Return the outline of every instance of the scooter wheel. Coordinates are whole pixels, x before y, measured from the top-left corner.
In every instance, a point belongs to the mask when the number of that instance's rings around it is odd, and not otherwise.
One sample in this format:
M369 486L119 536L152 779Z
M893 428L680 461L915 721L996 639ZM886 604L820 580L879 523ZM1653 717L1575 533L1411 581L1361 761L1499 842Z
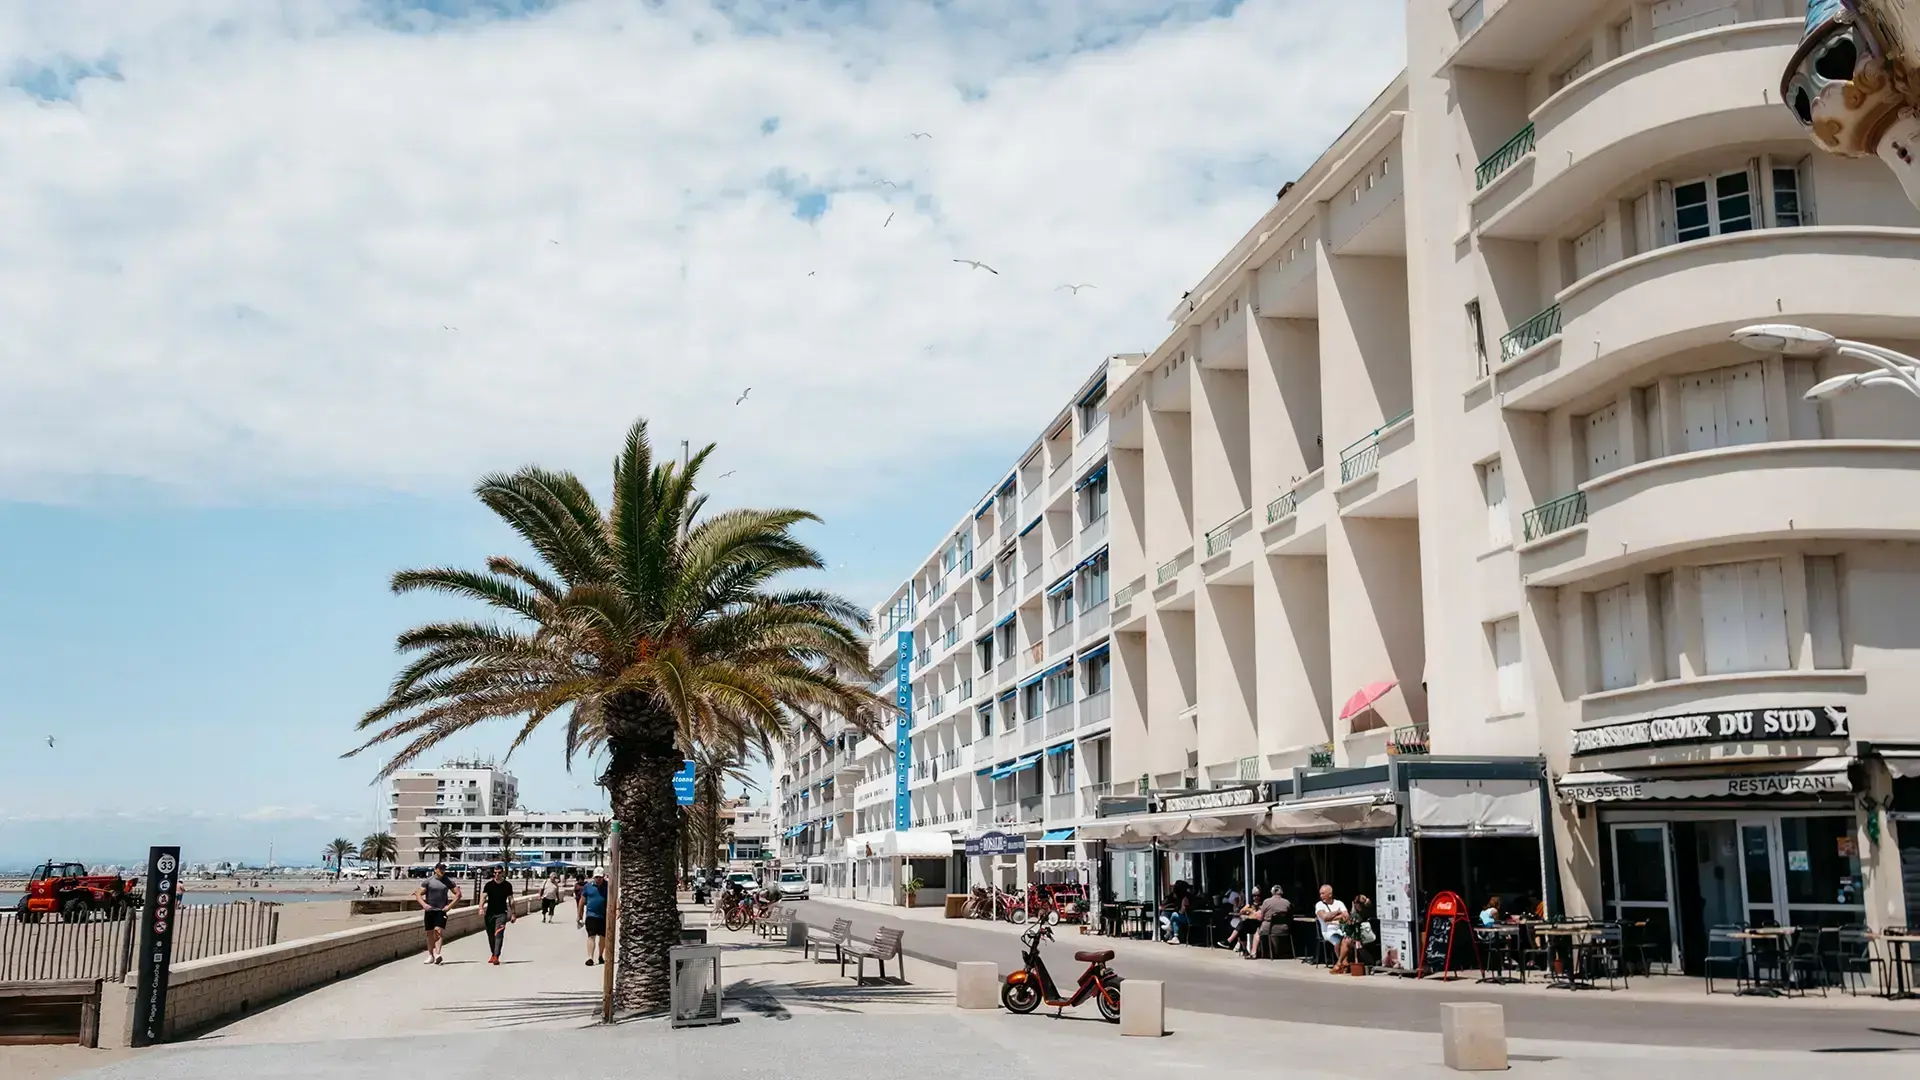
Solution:
M1059 924L1061 918L1058 909L1048 909L1045 914L1045 923L1050 926L1055 926Z
M1102 987L1096 998L1098 1008L1103 1018L1112 1023L1118 1023L1120 1019L1121 1002L1120 995L1120 987L1115 984L1109 984Z
M1033 1012L1040 1003L1040 992L1030 983L1009 983L1004 984L1001 996L1002 1004L1008 1011L1018 1014L1027 1014Z
M1026 923L1028 919L1028 911L1024 908L1014 908L1009 911L1008 917L1009 921L1015 925L1022 925Z

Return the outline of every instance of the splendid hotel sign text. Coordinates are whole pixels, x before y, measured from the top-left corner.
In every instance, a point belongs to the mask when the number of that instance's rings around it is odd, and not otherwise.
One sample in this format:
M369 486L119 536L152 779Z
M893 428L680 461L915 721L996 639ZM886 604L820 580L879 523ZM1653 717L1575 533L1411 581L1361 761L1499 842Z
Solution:
M1639 748L1716 743L1776 742L1798 740L1845 740L1850 738L1846 706L1820 706L1809 708L1758 709L1682 714L1573 731L1571 755L1576 756Z

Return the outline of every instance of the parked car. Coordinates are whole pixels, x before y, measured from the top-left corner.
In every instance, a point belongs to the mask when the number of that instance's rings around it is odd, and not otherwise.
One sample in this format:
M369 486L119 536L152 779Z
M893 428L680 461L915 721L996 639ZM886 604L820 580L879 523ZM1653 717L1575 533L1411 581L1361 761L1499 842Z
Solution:
M809 897L809 883L803 872L790 870L781 872L778 881L779 895L784 899L803 899Z

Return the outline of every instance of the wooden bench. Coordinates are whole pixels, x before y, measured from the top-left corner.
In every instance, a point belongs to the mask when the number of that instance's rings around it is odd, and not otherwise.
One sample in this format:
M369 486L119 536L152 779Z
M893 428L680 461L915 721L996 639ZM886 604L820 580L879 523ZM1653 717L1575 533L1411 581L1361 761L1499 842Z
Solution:
M97 1047L102 982L98 980L45 981L0 983L0 1045L53 1044L76 1044L87 1047Z
M843 976L845 960L850 957L857 961L856 982L864 981L864 963L870 959L877 963L879 979L886 978L885 964L889 960L895 960L899 978L904 979L904 958L901 950L902 930L881 926L870 943L850 939L841 948L840 969Z
M851 941L851 919L841 918L835 920L830 930L822 930L810 927L803 943L803 958L807 957L810 948L817 954L823 952L828 945L834 948L837 962L842 960L844 947Z

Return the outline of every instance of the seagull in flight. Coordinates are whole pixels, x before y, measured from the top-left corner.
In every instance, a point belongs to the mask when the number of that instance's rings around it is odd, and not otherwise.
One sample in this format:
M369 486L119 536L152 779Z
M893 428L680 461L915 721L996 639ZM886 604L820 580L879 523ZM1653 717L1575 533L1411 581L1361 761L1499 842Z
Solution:
M559 245L561 243L556 239L549 238L549 244Z
M720 475L717 479L722 479L733 476L737 470L729 470L729 471Z
M887 227L895 215L890 212L889 216L883 224L883 228Z
M443 324L441 329L448 331L453 331L457 332L459 328L449 325Z
M752 388L749 385L736 400L735 404L736 406L742 403L746 400Z
M882 178L880 178L873 181L876 186L881 185L897 188L898 186L895 182Z
M983 269L993 274L998 275L998 271L991 267L981 262L975 260L955 258L952 261L956 263L968 265L975 269Z
M47 740L47 744L50 748L54 746L56 741L54 737L48 735Z
M916 140L923 138L932 138L931 133L919 132L913 132L909 137Z
M1088 288L1097 288L1092 284L1061 284L1056 290L1063 289L1070 290L1076 295L1081 289Z

